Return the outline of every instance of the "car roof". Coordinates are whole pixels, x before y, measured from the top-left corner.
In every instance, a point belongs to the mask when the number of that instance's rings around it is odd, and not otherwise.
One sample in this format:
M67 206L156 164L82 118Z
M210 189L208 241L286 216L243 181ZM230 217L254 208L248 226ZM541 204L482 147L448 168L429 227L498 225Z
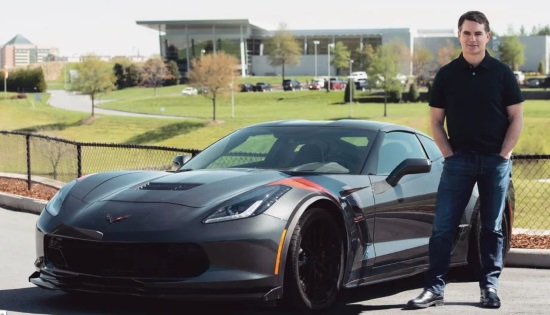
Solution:
M341 119L343 120L328 120L324 121L302 120L283 120L260 123L249 126L250 127L262 126L263 127L298 127L302 126L315 127L344 127L388 132L400 130L403 131L413 132L424 135L426 134L407 126L399 125L386 122L367 120Z

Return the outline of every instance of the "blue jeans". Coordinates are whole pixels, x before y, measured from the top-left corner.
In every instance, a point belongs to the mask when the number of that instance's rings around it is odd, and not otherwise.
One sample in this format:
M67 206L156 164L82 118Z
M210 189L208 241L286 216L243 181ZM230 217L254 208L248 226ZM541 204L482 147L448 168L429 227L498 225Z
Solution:
M446 282L446 277L450 263L450 258L457 231L462 217L476 183L479 191L481 231L480 244L482 271L481 278L479 282L480 288L494 287L496 290L503 263L503 254L504 239L502 231L502 218L511 172L511 161L497 154L484 154L473 152L465 152L457 151L455 154L445 159L443 170L438 190L432 233L429 243L429 260L430 266L426 274L426 289L436 294L443 294Z

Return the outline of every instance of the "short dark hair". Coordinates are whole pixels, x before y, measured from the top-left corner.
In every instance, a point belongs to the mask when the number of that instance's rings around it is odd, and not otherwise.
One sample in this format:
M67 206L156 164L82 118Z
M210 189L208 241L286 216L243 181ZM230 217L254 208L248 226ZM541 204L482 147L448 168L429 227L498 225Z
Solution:
M488 20L484 13L483 13L479 11L469 11L460 16L460 17L458 21L458 27L459 31L460 31L465 20L473 21L483 25L485 26L485 30L486 32L490 32L490 25Z

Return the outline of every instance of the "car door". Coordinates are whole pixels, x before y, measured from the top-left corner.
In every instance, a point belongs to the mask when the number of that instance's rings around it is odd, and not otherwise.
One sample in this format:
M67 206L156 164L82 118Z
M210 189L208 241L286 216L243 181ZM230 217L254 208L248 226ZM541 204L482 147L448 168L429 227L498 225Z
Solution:
M374 246L376 255L374 264L373 273L402 273L405 269L427 264L428 244L431 231L435 207L435 198L440 175L437 169L427 173L406 175L393 187L387 183L385 179L397 165L407 158L428 158L416 134L402 131L386 132L379 148L378 161L375 175L371 175L375 204L375 215Z

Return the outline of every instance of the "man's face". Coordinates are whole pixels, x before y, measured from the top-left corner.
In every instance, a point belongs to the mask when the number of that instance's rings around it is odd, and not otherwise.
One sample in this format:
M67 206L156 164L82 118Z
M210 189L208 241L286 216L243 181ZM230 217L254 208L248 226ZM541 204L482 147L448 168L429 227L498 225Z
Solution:
M490 39L490 32L485 32L485 24L480 24L474 21L465 20L462 25L461 29L458 33L458 37L462 48L463 54L470 55L475 55L484 53L486 45Z

